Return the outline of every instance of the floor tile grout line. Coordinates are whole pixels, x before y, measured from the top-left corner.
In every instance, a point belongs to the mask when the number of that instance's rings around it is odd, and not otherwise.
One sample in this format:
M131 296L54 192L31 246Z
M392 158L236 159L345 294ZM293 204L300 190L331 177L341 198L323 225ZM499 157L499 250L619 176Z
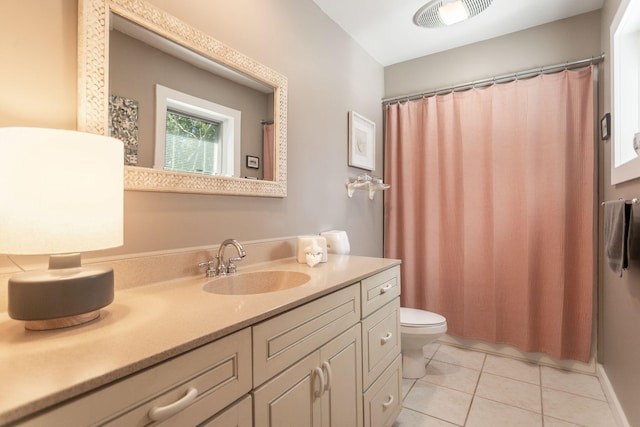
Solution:
M530 382L517 378L513 378L512 376L502 375L493 372L485 371L483 369L482 373L487 373L485 374L491 375L502 378L507 379L514 381L516 381L523 384L540 387L542 385L535 383Z
M539 388L540 401L541 409L541 417L542 427L546 426L545 425L545 417L544 398L543 394L542 375L542 370L539 364L538 366Z
M482 374L486 360L486 354L484 354L484 355L481 368L473 391L471 400L468 408L467 411L463 425L464 427L467 424L475 398L476 398L476 394Z
M403 409L404 409L421 414L426 416L455 426L464 427L464 425L461 426L445 419L440 418L436 416L428 414L419 410L413 409L414 408L403 407Z
M453 363L449 361L445 361L431 358L429 361L435 361L440 363L444 363L450 365L457 366L463 368L472 370L476 371L480 371L483 369L481 368L479 369L466 366L462 365L458 363Z
M551 390L560 392L572 395L577 397L584 398L603 403L605 403L609 404L609 402L606 398L606 395L604 401L603 399L599 399L591 396L587 396L583 394L580 394L573 392L552 387L546 386L541 386L541 388L545 388Z
M524 411L531 413L531 414L540 415L542 416L542 413L529 409L518 406L498 400L484 396L476 396L482 399L500 404L506 406Z

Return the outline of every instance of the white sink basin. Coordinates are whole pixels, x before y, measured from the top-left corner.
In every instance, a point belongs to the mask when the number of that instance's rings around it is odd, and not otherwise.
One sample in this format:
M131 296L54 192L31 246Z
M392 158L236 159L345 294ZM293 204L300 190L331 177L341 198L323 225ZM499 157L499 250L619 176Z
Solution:
M309 281L310 277L308 274L291 271L260 271L245 273L235 274L214 279L203 286L203 290L210 293L232 295L244 295L266 293L284 290L303 285Z

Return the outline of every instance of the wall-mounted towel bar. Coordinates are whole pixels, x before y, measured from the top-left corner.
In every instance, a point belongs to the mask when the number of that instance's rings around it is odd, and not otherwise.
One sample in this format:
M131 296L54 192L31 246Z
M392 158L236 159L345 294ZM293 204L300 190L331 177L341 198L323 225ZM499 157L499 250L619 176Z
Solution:
M632 198L634 199L627 199L624 201L628 204L638 204L640 201L640 199L636 198ZM611 201L606 201L601 203L601 206L603 206L607 203L616 202L614 201L624 200L622 199L617 199L619 200Z

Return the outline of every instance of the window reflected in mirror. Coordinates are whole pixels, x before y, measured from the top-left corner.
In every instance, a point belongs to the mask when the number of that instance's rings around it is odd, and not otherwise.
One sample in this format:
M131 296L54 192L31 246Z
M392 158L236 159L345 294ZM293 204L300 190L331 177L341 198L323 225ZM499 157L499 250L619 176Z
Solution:
M240 111L200 98L183 93L160 85L156 85L155 108L156 113L155 118L156 127L155 138L155 155L154 168L163 170L232 177L240 177L241 171L240 161L242 116Z

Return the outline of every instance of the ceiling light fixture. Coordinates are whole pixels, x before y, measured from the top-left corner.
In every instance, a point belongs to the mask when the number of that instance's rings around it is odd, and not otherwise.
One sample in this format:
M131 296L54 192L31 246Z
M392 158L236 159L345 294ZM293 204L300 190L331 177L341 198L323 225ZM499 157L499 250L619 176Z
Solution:
M414 23L419 26L429 28L437 28L452 25L464 21L477 15L486 9L491 5L492 0L432 0L419 9L414 16Z

